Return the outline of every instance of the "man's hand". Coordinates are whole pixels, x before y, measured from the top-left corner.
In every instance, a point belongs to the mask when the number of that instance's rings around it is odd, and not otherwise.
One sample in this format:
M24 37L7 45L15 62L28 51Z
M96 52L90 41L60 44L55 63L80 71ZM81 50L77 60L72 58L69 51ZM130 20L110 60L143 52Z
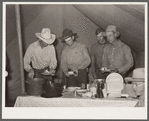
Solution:
M97 79L94 79L93 83L97 83L98 82Z
M71 69L74 73L74 76L78 76L78 67L75 65L73 65Z
M71 75L67 72L65 73L66 77L69 77Z
M55 70L53 69L52 69L48 72L52 75L53 74L55 74Z
M107 72L107 67L104 67L100 68L101 73L103 73Z
M78 76L78 70L75 70L74 72L74 76Z
M34 77L34 71L35 70L31 69L28 74L28 78L29 77L33 79Z
M111 73L116 72L114 73L119 73L119 70L115 68L116 69L111 69Z

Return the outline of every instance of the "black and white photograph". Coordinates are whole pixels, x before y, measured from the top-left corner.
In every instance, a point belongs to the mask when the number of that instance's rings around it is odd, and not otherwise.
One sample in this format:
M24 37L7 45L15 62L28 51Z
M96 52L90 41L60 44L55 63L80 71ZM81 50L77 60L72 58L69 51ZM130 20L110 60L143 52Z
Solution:
M2 21L2 119L147 119L148 96L148 76L148 64L148 2L3 2Z

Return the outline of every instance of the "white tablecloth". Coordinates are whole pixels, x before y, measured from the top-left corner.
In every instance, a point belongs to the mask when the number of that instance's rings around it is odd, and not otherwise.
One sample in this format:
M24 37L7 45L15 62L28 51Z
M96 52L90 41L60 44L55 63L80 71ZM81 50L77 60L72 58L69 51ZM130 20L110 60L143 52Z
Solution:
M87 99L81 98L60 98L62 97L58 98L45 98L34 96L20 96L18 97L17 97L14 107L133 107L137 104L138 100L134 100L120 99L116 98L118 99L101 99L97 98L95 99L85 98Z

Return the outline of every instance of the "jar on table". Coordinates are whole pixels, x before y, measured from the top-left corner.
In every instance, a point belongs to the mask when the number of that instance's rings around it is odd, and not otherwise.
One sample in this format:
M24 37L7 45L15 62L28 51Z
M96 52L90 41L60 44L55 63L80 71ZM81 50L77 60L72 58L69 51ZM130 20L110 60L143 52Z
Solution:
M97 81L97 98L104 98L103 91L102 91L104 88L104 82L103 81L99 81L98 83Z

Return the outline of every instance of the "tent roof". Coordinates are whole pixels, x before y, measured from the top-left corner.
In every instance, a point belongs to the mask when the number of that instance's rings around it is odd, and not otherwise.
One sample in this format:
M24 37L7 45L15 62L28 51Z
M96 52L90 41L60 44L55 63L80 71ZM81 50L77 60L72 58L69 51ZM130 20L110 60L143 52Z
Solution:
M75 7L76 8L86 16L93 22L99 26L105 29L109 25L116 25L117 29L121 34L121 38L120 39L125 43L130 46L132 50L138 53L144 51L145 38L144 37L145 33L144 26L145 14L144 5L74 5Z
M129 4L121 5L116 4L106 5L86 5L74 4L76 5L72 5L83 14L95 24L105 29L109 25L116 25L117 29L121 34L121 35L120 39L125 43L130 46L133 51L139 53L144 51L145 37L145 27L144 29L145 24L144 19L145 21L145 6L143 5L133 5ZM45 6L49 6L47 5L35 5L31 4L33 5L21 5L21 12L22 16L21 17L26 20L23 20L23 25L21 26L25 27L29 25L34 19L36 19L39 14L44 10ZM6 34L11 35L11 39L8 39L7 44L9 44L11 40L17 36L17 33L12 33L12 31L14 31L15 22L11 22L16 20L14 19L16 18L11 18L13 17L15 13L10 10L14 9L14 6L11 6L7 5L7 26L12 26L12 29Z

